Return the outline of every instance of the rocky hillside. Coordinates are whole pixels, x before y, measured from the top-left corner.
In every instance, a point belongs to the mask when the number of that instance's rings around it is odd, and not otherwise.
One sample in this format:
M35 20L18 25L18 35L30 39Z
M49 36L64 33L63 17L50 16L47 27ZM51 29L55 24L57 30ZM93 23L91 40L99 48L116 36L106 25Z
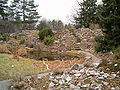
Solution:
M99 35L103 34L102 33L101 29L98 29L92 30L88 28L80 28L82 29L78 29L74 30L74 32L76 35L77 36L81 39L81 42L80 43L76 43L76 46L74 47L80 48L82 50L87 50L85 49L92 50L93 50L95 46L95 39L94 41L95 36Z
M76 64L69 70L67 70L62 73L55 75L54 76L54 72L49 78L49 82L50 80L49 86L49 90L120 90L120 84L119 86L120 80L120 75L117 73L111 72L113 73L106 73L100 68L90 67L86 67L82 64Z

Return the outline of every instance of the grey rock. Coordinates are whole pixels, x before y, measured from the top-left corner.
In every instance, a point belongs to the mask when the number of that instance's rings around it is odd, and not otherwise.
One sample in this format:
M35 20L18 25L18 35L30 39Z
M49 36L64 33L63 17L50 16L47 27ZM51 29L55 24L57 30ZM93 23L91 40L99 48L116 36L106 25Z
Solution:
M120 90L120 88L118 86L114 89L116 90Z
M95 88L91 87L87 90L95 90Z
M70 68L72 69L70 70L79 70L85 67L84 66L83 64L76 64Z
M100 64L100 62L96 62L91 64L93 65L91 66L98 67Z
M116 78L117 75L115 74L111 74L112 79L113 78Z
M102 80L102 84L106 86L110 83L103 81Z
M61 88L63 89L59 89L62 90L70 90L70 88Z

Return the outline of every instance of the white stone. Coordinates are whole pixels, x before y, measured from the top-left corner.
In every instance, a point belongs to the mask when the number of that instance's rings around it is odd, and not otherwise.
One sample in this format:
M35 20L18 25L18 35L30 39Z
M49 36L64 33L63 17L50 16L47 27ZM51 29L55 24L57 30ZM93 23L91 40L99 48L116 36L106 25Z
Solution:
M77 77L81 76L81 74L73 74Z
M106 70L109 71L111 69L107 68Z
M98 77L99 80L103 80L105 78L103 77Z
M102 75L105 73L103 71L99 73Z
M95 87L95 90L103 90L99 87Z
M50 88L55 86L55 85L52 81L49 85Z
M102 81L103 85L107 86L109 83L104 81Z
M59 83L61 85L65 84L65 80L60 80Z
M119 66L117 65L119 64L114 64L115 67Z
M108 78L110 75L106 73L104 73L103 77L106 78Z
M66 79L67 83L68 82L72 80L72 78L68 76Z
M86 56L85 59L89 59L93 57L90 56Z
M86 88L90 86L86 84L87 85L81 85L81 88Z
M59 76L56 76L56 79L61 79L63 77Z
M90 76L91 75L95 75L96 72L94 71L89 71Z
M111 90L115 90L114 86L113 88L112 86Z
M52 77L51 75L49 78L50 81L54 79L53 75Z
M100 65L100 62L96 62L92 63L92 66L97 67Z

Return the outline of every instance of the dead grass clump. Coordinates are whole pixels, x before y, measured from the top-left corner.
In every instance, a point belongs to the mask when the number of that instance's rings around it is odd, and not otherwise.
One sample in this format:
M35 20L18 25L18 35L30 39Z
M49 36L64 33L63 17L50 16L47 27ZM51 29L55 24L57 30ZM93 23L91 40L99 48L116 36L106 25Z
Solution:
M53 71L53 75L62 75L64 73L64 69L56 69Z
M18 51L18 55L23 57L27 56L27 49L23 46L19 48Z
M0 53L10 53L10 51L8 49L8 45L7 44L4 44L0 45Z

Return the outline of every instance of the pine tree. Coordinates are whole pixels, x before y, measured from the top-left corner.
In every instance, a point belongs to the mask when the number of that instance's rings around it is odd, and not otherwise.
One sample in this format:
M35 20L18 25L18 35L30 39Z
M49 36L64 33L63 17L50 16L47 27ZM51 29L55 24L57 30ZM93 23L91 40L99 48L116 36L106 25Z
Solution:
M97 15L97 5L96 4L97 0L83 0L82 4L81 2L78 2L78 3L80 7L78 11L77 9L77 16L75 17L74 18L76 24L76 28L85 27L89 27L89 24L94 23L92 24L96 24L98 20L96 13Z
M99 41L97 42L102 44L98 47L100 48L103 47L104 42L106 47L107 48L102 49L101 51L105 50L106 51L112 50L113 49L119 46L120 44L120 0L101 0L103 1L103 5L101 5L101 8L99 13L99 17L101 22L101 25L104 29L103 28L104 38L101 43Z
M34 4L34 0L29 0L28 3L27 13L27 17L26 17L28 21L33 22L39 21L38 20L40 17L38 13L36 8L39 6Z
M8 5L7 4L8 0L0 0L0 16L3 20L7 18L8 12L7 14Z
M22 5L21 0L13 0L11 3L9 12L10 14L11 20L14 21L21 21L22 12L21 9L22 8L21 3Z
M11 6L10 5L11 16L13 16L14 20L14 21L18 21L27 22L27 23L30 22L36 22L38 20L39 16L39 15L36 9L38 6L34 4L34 0L13 0Z

